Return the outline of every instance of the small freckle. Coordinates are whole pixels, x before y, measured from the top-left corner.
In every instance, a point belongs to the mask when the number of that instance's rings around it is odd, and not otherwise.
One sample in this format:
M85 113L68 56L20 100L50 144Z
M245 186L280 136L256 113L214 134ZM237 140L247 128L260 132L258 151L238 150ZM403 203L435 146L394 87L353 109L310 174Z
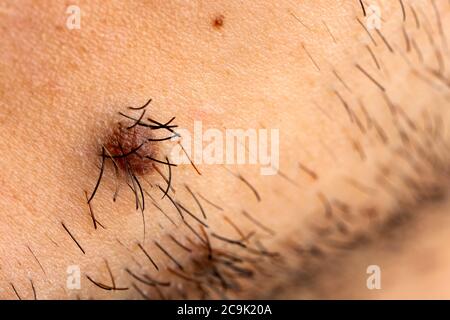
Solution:
M223 27L224 21L225 16L221 14L216 16L215 17L212 22L212 25L215 29L219 29Z

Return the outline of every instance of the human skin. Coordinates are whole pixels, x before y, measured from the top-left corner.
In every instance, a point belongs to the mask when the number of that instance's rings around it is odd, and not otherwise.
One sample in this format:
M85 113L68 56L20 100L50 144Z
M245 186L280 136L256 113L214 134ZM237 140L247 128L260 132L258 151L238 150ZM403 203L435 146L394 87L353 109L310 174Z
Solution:
M359 1L258 1L126 1L15 1L0 3L0 57L0 213L0 297L6 299L227 298L450 298L448 283L450 275L448 197L450 153L449 148L450 61L449 57L450 3L446 1L377 1L382 13L380 31L371 30L371 39L364 28L367 21ZM140 112L126 107L139 107L152 98L145 113L163 124L175 117L172 124L192 130L195 121L201 121L204 129L279 129L279 169L276 175L261 175L260 166L251 164L180 165L172 168L171 190L165 198L158 185L165 191L167 183L156 170L138 177L145 191L145 210L135 210L135 194L121 178L118 199L113 202L116 180L111 160L91 201L87 204L99 176L101 148L123 112L139 118ZM382 289L370 291L366 286L368 265L379 265L382 273ZM67 6L74 4L81 8L81 29L66 28ZM81 289L66 288L68 266L78 265L81 272ZM176 143L167 141L154 143L162 160ZM169 196L208 226L204 227L184 211L186 226ZM169 168L156 163L165 178ZM99 222L95 229L90 208ZM371 2L363 2L367 14ZM174 237L189 250L174 243Z

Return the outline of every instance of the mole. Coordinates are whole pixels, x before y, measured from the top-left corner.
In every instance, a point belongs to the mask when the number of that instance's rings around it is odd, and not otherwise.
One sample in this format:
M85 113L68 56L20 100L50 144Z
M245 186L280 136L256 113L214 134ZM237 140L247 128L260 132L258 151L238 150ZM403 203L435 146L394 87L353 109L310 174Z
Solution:
M99 167L99 174L94 188L88 200L88 204L92 201L101 183L107 163L113 163L117 179L125 178L126 181L135 193L136 201L136 208L140 207L144 209L143 190L138 178L148 174L152 174L156 172L162 175L160 170L157 166L166 166L168 171L168 178L167 187L163 194L166 195L170 188L171 176L172 172L171 167L177 165L169 161L168 156L162 156L163 150L168 150L163 145L170 142L180 136L175 130L178 125L170 124L175 120L175 116L166 122L160 122L146 116L146 108L152 100L151 98L146 104L139 108L128 107L128 113L118 112L122 119L116 122L112 122L99 140L100 153L101 163ZM119 188L119 183L117 183L113 199L115 201ZM135 115L136 111L140 113L140 116Z
M149 173L154 170L154 164L157 157L159 143L155 138L153 130L149 127L140 125L128 126L119 121L106 138L103 145L106 159L111 159L120 170L127 175L131 173L137 176L141 176Z
M216 15L212 22L212 26L216 29L219 29L223 27L224 21L224 15L220 14L218 15Z

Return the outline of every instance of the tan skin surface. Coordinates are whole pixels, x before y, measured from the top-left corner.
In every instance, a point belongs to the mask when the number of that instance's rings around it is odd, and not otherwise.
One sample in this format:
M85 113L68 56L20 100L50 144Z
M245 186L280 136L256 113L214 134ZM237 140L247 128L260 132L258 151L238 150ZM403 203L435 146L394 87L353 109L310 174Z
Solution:
M0 298L92 298L260 298L430 298L449 298L448 219L449 147L449 54L450 4L446 1L403 1L405 18L399 1L380 1L383 28L368 35L358 20L364 24L365 18L359 1L297 1L216 1L52 2L25 1L3 2L0 6L1 49L0 54L0 196ZM176 116L173 124L192 130L194 121L202 121L204 128L279 129L280 168L277 175L262 176L258 165L196 165L181 165L173 169L170 196L206 224L202 231L201 224L184 212L195 233L184 224L176 208L156 185L166 188L166 182L157 171L138 177L147 193L145 211L135 210L135 196L123 178L117 201L113 201L116 180L112 161L107 165L100 185L90 205L100 226L94 227L87 202L99 175L101 145L119 120L121 111L139 118L140 112L126 107L139 107L152 98L146 114L163 123ZM366 268L373 263L382 269L382 290L366 289ZM67 7L75 3L81 8L81 29L66 29ZM67 266L78 265L82 275L80 291L66 288ZM170 155L171 142L157 143L160 158ZM145 275L164 284L149 286ZM156 164L166 178L167 166ZM244 209L257 223L241 214ZM189 250L174 243L174 237ZM146 221L144 239L142 214ZM101 283L113 290L98 288Z

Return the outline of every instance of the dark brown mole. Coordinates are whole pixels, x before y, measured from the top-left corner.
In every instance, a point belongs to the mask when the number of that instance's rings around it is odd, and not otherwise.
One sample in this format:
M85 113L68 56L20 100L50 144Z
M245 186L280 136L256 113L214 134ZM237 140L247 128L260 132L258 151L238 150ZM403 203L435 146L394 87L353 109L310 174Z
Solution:
M223 14L219 14L215 16L212 21L212 26L216 29L221 29L223 26L224 22L224 18L225 18Z
M148 173L154 169L153 165L154 161L149 158L155 158L157 148L154 142L148 140L153 138L152 130L150 128L142 126L127 127L119 122L107 138L104 145L106 158L112 158L113 161L124 174L143 175Z

